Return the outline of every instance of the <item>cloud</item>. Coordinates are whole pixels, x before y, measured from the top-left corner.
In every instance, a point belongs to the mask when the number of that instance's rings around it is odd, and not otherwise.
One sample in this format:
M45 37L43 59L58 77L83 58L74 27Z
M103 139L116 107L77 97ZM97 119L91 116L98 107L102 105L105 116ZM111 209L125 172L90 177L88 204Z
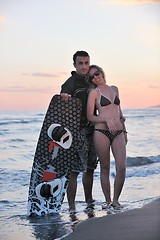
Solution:
M38 92L45 93L49 93L53 90L49 87L41 88L37 88L35 87L29 88L22 86L10 86L8 87L0 88L0 92Z
M68 74L67 72L60 72L56 74L47 73L39 72L35 72L33 73L22 73L23 76L31 76L36 77L51 78L58 78Z
M46 73L36 72L31 74L23 73L21 74L24 76L29 76L42 77L46 77L44 78L48 77L51 78L58 77L60 76L56 74Z
M39 77L53 77L51 78L56 77L57 77L59 76L55 74L45 73L35 72L37 73L32 73L32 76Z
M150 84L149 88L154 89L160 89L160 87L159 86L151 85Z
M104 2L114 4L128 4L126 5L133 4L155 4L160 3L160 0L102 0L102 2Z
M7 22L7 18L3 17L5 16L0 16L0 24L3 24Z

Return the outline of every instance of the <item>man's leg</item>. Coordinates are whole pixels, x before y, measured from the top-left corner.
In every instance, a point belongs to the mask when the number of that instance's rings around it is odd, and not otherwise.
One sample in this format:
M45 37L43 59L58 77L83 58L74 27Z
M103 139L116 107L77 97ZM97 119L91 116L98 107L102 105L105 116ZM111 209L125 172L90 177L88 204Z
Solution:
M79 173L77 172L73 172L73 170L70 174L68 187L67 188L67 196L69 208L69 211L75 211L76 209L75 204L75 200L77 188L77 178Z
M92 192L94 176L94 170L97 166L97 159L96 148L95 150L93 139L94 128L93 126L91 127L87 127L85 130L86 142L88 150L87 168L87 171L85 172L83 172L82 180L84 189L85 198L86 204L93 203L94 200L92 196Z
M86 203L92 203L94 201L92 195L93 182L94 176L94 170L92 169L87 169L87 171L83 173L82 181L83 183L84 191L85 195L85 199Z

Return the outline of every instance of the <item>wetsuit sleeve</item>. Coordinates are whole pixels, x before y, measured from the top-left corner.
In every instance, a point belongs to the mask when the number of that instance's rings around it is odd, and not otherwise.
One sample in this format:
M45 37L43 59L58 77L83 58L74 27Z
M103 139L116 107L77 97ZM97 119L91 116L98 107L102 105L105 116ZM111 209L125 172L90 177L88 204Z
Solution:
M74 93L74 80L70 78L61 86L61 90L60 93L67 93L73 95Z

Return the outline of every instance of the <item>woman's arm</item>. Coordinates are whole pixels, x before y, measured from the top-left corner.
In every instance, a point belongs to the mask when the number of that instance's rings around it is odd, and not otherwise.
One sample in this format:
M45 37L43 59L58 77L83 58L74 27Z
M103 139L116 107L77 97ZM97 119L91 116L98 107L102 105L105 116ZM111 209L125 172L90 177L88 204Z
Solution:
M120 116L120 120L122 124L124 123L126 119L125 118L123 115L122 111L120 106L119 105ZM116 86L112 86L112 88L115 92L119 99L119 91L117 87Z
M122 124L123 128L123 132L125 137L126 144L128 142L127 133L125 123L126 118L124 117L121 109L121 106L119 105L120 116L120 120ZM116 86L112 86L113 89L118 97L119 97L119 91L117 87Z
M122 124L123 128L123 131L125 139L126 145L128 141L128 140L126 128L125 124L125 120L126 120L124 116L123 115L120 104L119 106L120 116L120 120ZM119 93L118 88L114 86L117 96L119 97Z

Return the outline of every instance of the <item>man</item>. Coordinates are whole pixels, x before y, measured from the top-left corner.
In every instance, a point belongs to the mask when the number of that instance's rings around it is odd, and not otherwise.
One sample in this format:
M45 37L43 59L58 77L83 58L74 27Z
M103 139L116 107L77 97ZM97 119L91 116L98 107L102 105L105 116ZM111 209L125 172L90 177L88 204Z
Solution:
M71 72L72 76L62 85L61 90L61 96L66 100L71 97L75 97L81 100L82 104L81 128L80 130L82 135L84 135L87 145L87 155L85 161L87 161L87 170L83 169L83 175L82 179L83 183L85 196L85 200L87 204L87 207L93 206L92 188L93 186L94 170L97 166L97 162L96 151L93 144L93 125L87 121L86 113L88 93L89 86L85 79L87 73L88 73L90 62L90 58L88 53L84 51L77 51L73 56L73 64L76 70ZM76 211L75 202L76 193L77 187L77 179L78 175L81 170L77 168L78 169L72 169L69 179L69 182L67 190L67 195L70 213L74 213ZM77 157L80 156L80 153L77 153ZM83 151L83 149L80 150Z

